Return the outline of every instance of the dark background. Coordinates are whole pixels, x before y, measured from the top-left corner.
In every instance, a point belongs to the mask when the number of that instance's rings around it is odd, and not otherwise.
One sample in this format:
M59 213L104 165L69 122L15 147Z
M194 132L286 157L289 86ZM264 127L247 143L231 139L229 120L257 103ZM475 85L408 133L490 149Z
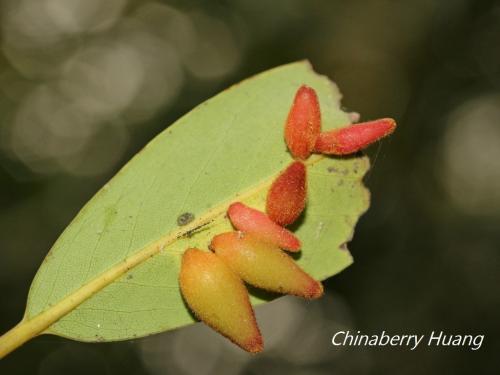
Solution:
M499 333L500 203L500 3L496 1L455 0L341 1L276 0L197 1L69 0L5 0L1 3L0 98L0 331L7 331L21 318L30 282L48 249L83 204L138 150L176 118L226 87L256 73L281 64L308 58L317 71L336 81L344 95L343 106L361 113L363 119L394 116L400 126L391 138L368 150L374 166L365 180L372 193L372 206L360 221L350 248L356 264L326 282L327 297L309 304L287 297L258 310L268 349L259 356L246 355L200 325L135 341L101 344L84 344L45 335L31 341L0 362L1 374L210 374L214 373L361 374L498 374ZM333 348L330 343L332 334L341 328L371 334L430 334L432 330L455 334L485 334L485 341L478 351L458 347L380 348Z

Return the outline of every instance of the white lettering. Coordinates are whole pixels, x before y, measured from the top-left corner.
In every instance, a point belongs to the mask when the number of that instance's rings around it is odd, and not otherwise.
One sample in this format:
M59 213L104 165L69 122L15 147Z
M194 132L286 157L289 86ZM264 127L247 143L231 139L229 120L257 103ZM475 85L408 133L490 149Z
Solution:
M391 337L390 341L390 345L393 346L397 346L399 344L400 336L396 335L395 335Z
M484 337L484 335L477 335L474 339L473 341L474 347L471 347L471 350L478 350L482 345ZM478 342L475 341L478 340Z
M430 346L433 340L436 340L436 346L439 345L443 334L442 330L439 335L440 336L435 336L435 332L433 330L429 338L428 342L428 346Z
M389 343L390 339L390 337L384 333L386 332L384 331L383 331L380 337L379 345L381 346L385 346Z
M418 346L421 341L423 340L424 336L425 335L420 335L420 339L418 336L419 335L413 335L415 341L414 345L411 349L411 350L415 350Z
M359 331L354 332L348 331L338 331L332 337L331 341L333 346L406 346L412 351L416 349L424 339L426 335L389 335L384 331L378 334L370 335L363 334ZM428 338L427 346L435 346L458 347L458 346L467 347L473 350L478 350L482 346L485 335L458 335L446 334L442 331L432 331Z
M332 338L332 343L334 346L338 346L343 345L342 343L338 343L335 341L336 337L340 334L344 334L347 332L343 331L338 331L340 332L335 333Z

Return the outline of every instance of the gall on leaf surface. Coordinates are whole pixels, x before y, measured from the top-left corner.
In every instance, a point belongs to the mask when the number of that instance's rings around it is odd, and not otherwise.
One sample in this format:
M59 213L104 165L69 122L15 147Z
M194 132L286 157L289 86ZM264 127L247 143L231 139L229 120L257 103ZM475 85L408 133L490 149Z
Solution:
M248 291L240 278L223 260L212 253L191 248L186 250L182 258L179 279L179 283L183 297L191 309L198 318L248 352L260 352L263 348L263 340L256 321L254 312L249 300Z
M306 85L303 85L298 88L286 120L284 134L286 143L293 157L305 160L310 156L315 146L316 140L320 133L321 129L321 117L320 106L316 92L313 88Z
M319 153L337 155L348 155L359 151L389 135L396 129L396 122L392 119L388 118L380 119L351 125L321 133L316 142L314 151Z
M300 250L301 245L300 241L295 235L272 220L265 213L247 206L240 202L236 202L231 204L228 210L228 216L234 226L239 230L245 232L250 233L264 241L269 242L283 249L295 252Z
M262 241L251 234L233 231L216 235L212 241L210 247L215 253L220 258L246 282L251 285L273 292L294 295L309 299L320 298L323 294L323 288L320 282L315 280L298 266L293 259L278 247L267 242Z
M340 92L328 78L315 73L307 62L298 62L272 69L244 81L226 90L197 107L164 130L136 155L87 203L56 241L37 273L29 291L25 320L31 320L44 311L57 312L56 318L43 332L89 342L131 339L184 326L195 321L186 307L179 290L178 279L182 255L186 248L206 248L214 235L234 229L225 214L231 203L239 201L264 212L267 192L273 180L293 160L283 140L283 127L297 88L304 84L315 88L321 107L323 132L349 123L348 115L340 110ZM313 154L308 160L308 202L303 217L294 232L302 242L301 256L296 263L315 279L322 280L339 272L352 263L352 259L344 244L351 239L356 222L369 205L368 191L360 181L370 166L366 156L336 159ZM182 227L178 225L178 218L185 213L191 213L194 219ZM253 295L250 302L258 304L273 298ZM69 303L60 310L62 299Z
M268 191L266 203L266 211L270 218L279 225L286 226L296 221L305 207L307 195L307 180L306 167L301 161L295 161L286 168L275 180Z

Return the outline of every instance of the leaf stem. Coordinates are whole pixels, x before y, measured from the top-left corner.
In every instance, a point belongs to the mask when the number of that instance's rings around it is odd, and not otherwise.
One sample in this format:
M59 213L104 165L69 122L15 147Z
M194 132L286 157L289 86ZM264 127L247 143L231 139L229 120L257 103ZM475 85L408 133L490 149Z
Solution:
M47 321L44 313L43 313L30 320L23 320L10 330L0 337L0 359L4 357L31 339L37 336L47 328L49 323Z
M118 263L94 279L85 284L81 287L44 311L29 320L25 318L19 324L2 336L0 338L0 358L2 358L30 339L42 333L54 323L101 290L134 267L155 255L163 248L175 241L179 234L175 232L145 247L135 254ZM218 210L210 212L215 216L221 214Z

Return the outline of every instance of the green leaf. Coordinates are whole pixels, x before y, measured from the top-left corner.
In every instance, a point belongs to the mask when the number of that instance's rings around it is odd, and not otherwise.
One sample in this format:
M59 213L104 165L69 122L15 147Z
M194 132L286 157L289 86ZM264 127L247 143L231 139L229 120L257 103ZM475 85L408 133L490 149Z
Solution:
M181 297L177 280L181 255L188 246L206 249L213 235L232 229L224 211L231 202L240 200L263 210L267 190L271 182L291 160L283 139L283 126L296 90L302 83L317 89L322 109L323 130L349 123L347 115L339 109L340 93L327 78L315 74L305 61L272 69L232 87L194 109L156 137L88 202L59 238L45 259L35 278L31 287L24 321L43 320L45 325L41 331L83 341L123 340L176 328L194 322ZM366 157L332 159L314 156L308 161L309 191L307 209L303 219L294 229L304 244L298 263L315 278L324 279L337 273L353 262L345 245L351 238L356 221L369 205L368 191L362 185L361 180L370 165ZM253 295L253 304L264 300Z

